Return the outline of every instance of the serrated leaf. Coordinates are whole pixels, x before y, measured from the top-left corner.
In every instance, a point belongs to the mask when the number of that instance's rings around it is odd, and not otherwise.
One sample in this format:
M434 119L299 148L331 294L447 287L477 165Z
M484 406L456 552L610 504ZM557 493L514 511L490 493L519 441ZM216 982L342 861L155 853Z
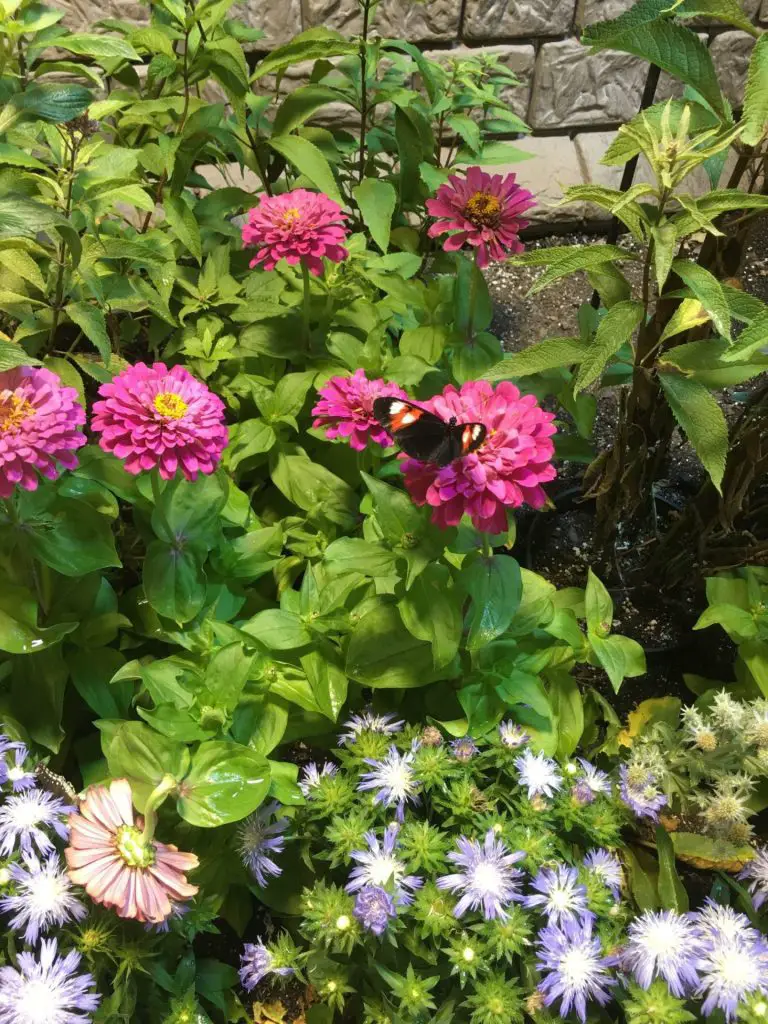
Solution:
M105 365L109 365L111 354L111 344L107 332L104 314L101 309L86 302L69 303L64 310L68 317L82 330L84 335L92 342L98 351Z
M614 39L629 31L634 31L666 15L683 0L666 0L638 0L628 10L617 17L597 22L585 27L582 37L583 44L592 47L596 50L611 47Z
M367 178L353 189L353 195L359 207L364 222L375 242L385 254L388 250L392 218L397 202L397 194L393 185L381 179Z
M133 61L139 62L141 58L134 48L127 40L112 36L82 33L57 37L56 46L81 55L99 58L122 58Z
M671 100L655 104L638 114L620 129L601 159L601 163L608 166L621 166L641 151L641 145L637 136L640 131L649 129L655 133L659 132L662 120L665 116L669 118L669 130L673 133L677 132L683 111L687 108L690 121L689 128L690 134L694 135L703 130L717 127L720 123L716 115L706 107L694 101Z
M356 54L358 50L358 42L345 38L340 33L324 28L314 28L301 33L293 38L290 43L275 49L258 64L251 77L251 81L255 81L267 74L278 72L298 62Z
M46 164L34 157L23 149L8 143L0 143L0 165L7 165L24 167L30 169L47 170Z
M31 284L37 289L44 292L46 287L45 281L37 264L27 252L19 249L5 249L0 251L0 264L15 274Z
M482 379L493 381L513 379L539 373L549 369L581 363L588 351L588 347L581 338L558 337L539 341L519 352L506 356L501 362L484 373Z
M276 111L273 123L273 134L278 135L286 135L300 126L319 109L328 104L344 98L342 94L328 86L318 85L308 85L299 88L288 94Z
M174 232L183 245L195 258L200 265L202 259L202 245L199 228L193 212L181 196L166 195L164 207L167 219Z
M330 165L320 149L307 139L294 135L271 136L267 141L270 146L292 164L321 191L341 205L343 201Z
M681 19L687 19L702 16L726 23L754 35L756 30L745 14L737 0L684 0L674 11L675 16Z
M574 393L576 394L590 385L600 376L608 361L632 336L633 332L642 321L644 314L643 306L639 302L628 301L615 303L600 322L594 339L582 361L574 381Z
M675 260L672 265L672 269L690 289L710 316L717 331L727 340L731 341L730 308L720 283L708 270L698 264L685 260Z
M741 122L743 126L742 141L753 146L758 144L764 135L768 121L768 34L763 34L758 40L751 54Z
M678 334L709 322L711 317L697 298L687 298L682 300L664 329L660 342Z
M636 254L612 245L595 245L579 247L557 246L512 257L508 262L512 265L548 265L547 269L536 281L527 294L532 295L543 290L557 280L578 270L584 270L617 260L637 260Z
M654 267L658 290L661 293L670 271L674 259L677 237L677 231L673 223L665 222L650 229L654 245L653 250Z
M82 114L88 107L92 99L92 93L84 87L76 84L63 84L45 83L31 86L22 93L15 94L7 103L0 114L0 132L5 131L23 114L54 123L63 123Z
M706 387L698 382L675 373L659 372L659 380L677 421L684 431L716 488L720 492L728 451L728 429L724 415L719 405Z
M35 359L28 355L20 345L0 339L0 372L12 369L19 366L26 366L41 365L39 360Z
M757 353L768 348L768 310L764 310L744 329L735 342L727 351L722 354L723 363L731 363L742 362Z

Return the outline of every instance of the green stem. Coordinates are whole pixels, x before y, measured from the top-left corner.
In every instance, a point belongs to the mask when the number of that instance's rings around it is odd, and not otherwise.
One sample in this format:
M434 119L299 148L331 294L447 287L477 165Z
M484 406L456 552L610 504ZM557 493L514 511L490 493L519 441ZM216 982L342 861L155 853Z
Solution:
M367 58L367 52L370 10L371 6L371 0L363 0L363 24L359 47L359 55L361 74L360 136L358 162L358 181L363 182L365 175L366 153L366 140L368 113L367 79L368 75Z
M309 348L311 336L310 318L311 308L311 289L310 272L306 264L302 260L301 264L303 283L303 297L302 312L303 328L305 345Z
M145 822L142 837L143 842L147 844L152 841L157 823L157 811L168 795L177 789L177 781L173 776L166 774L149 796L144 809Z
M159 470L156 468L151 470L149 475L151 484L153 500L159 521L166 532L166 543L172 543L174 536L163 509L162 504L162 491L159 473Z
M490 541L490 537L488 533L484 532L481 534L482 538L482 553L484 558L489 559L493 558L493 549Z
M477 267L477 256L478 250L476 249L471 273L467 329L466 342L471 345L474 341L474 320L477 297L477 275L479 271Z

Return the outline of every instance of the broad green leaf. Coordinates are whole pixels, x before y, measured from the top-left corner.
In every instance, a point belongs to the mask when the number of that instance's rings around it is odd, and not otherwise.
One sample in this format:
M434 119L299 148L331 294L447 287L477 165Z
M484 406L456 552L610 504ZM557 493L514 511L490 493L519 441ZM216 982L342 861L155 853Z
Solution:
M612 43L616 38L626 32L638 29L670 13L683 0L637 0L629 9L617 17L599 21L585 27L582 37L582 43L595 49L612 48Z
M758 315L740 334L729 350L723 352L721 358L724 363L743 362L758 353L762 353L768 346L768 309Z
M111 355L111 343L107 333L105 316L100 308L87 302L68 303L63 310L66 314L82 331L85 336L93 343L105 365L109 366Z
M740 384L768 370L768 354L753 354L748 362L726 362L725 357L729 351L729 344L721 339L708 339L675 346L665 353L658 361L658 368L663 371L673 365L686 376L699 382L708 388L721 388Z
M677 244L677 231L675 225L666 221L650 229L653 242L653 257L656 280L659 293L661 293L668 277L673 263Z
M199 550L193 545L172 545L160 540L154 540L149 544L142 569L142 578L146 598L157 613L178 623L189 622L202 609L206 595L206 577L203 567L203 558Z
M0 593L0 650L13 654L32 654L60 641L66 635L74 631L78 625L77 621L64 623L46 628L37 627L38 609L37 603L29 590L4 581Z
M91 92L81 85L45 83L32 85L23 92L13 95L0 113L0 132L6 131L22 114L54 123L62 123L73 119L86 111L93 98Z
M127 778L131 785L136 806L141 812L150 792L168 775L181 782L189 768L190 756L186 746L161 735L144 722L119 722L115 729L101 730L102 747L108 763L112 778Z
M435 672L431 645L413 636L405 626L396 606L380 601L361 618L351 635L347 652L346 674L361 684L377 688L411 688L425 686L436 678L444 678L455 673L443 668L438 677Z
M270 146L290 163L315 186L340 205L344 205L335 177L327 160L320 149L307 139L294 135L273 136L266 140Z
M614 604L609 592L602 582L590 568L588 572L588 577L585 592L585 612L587 624L589 631L599 636L608 636L613 620Z
M425 510L416 506L405 492L363 472L363 480L373 498L376 518L386 541L395 546L410 547L426 529L426 519Z
M66 734L62 726L66 688L69 674L62 656L62 646L58 645L36 653L34 657L14 659L10 701L12 714L26 729L32 741L57 753Z
M247 737L248 745L256 752L266 756L280 744L285 733L288 722L288 709L285 703L278 698L270 696L261 703L253 705L254 713L253 724ZM232 732L236 738L246 739L237 733Z
M581 338L557 337L537 342L520 351L507 356L501 362L483 374L483 379L494 381L514 379L539 373L546 370L581 363L589 349Z
M321 465L311 461L305 456L280 453L272 469L272 481L285 497L307 513L310 518L326 519L350 530L356 522L358 501L354 492L345 482Z
M329 104L344 99L343 95L338 91L327 86L312 84L298 88L289 93L282 102L275 113L272 130L275 135L287 135L303 124L319 109Z
M748 639L756 637L758 633L758 627L754 615L749 611L732 604L724 603L716 603L706 608L692 628L696 630L702 629L714 624L720 625L736 643L741 643Z
M255 810L263 801L269 791L270 771L267 759L248 747L227 740L203 742L193 756L189 770L182 783L177 804L178 812L184 820L197 827L210 828L241 820Z
M393 552L381 542L369 541L353 537L341 537L330 544L326 549L324 555L324 563L332 576L356 572L374 578L392 576L395 570L395 557Z
M366 178L353 189L353 195L360 209L362 218L375 242L385 254L388 250L392 218L397 202L397 195L394 186L388 182L378 178Z
M578 270L587 270L605 263L621 260L637 260L636 255L615 245L599 245L574 247L570 246L554 246L511 257L508 261L511 265L533 266L545 265L549 268L540 276L529 290L528 295L534 294L549 286L559 279Z
M105 568L121 566L115 546L115 539L111 521L86 501L63 498L58 498L46 511L41 518L34 516L25 522L25 534L27 541L35 555L56 571L68 577L76 577Z
M42 170L47 170L46 165L41 161L34 157L23 149L5 142L0 143L0 165L7 165L24 167L29 169Z
M731 341L731 331L730 322L731 318L729 305L720 283L716 277L703 267L696 263L685 260L675 260L672 265L672 271L678 275L690 289L709 314L716 329L727 340Z
M758 144L764 135L768 121L768 35L762 33L751 54L741 122L743 126L742 141L748 145L754 146Z
M169 543L192 541L204 548L211 548L219 536L219 515L226 505L228 485L226 477L221 472L208 475L200 474L195 481L188 481L179 474L171 481L164 484L161 492L158 509L153 513L152 525L157 536Z
M253 660L253 655L245 653L242 643L236 642L224 646L215 650L206 669L203 683L213 698L215 706L230 711L235 709L248 677Z
M625 636L615 635L603 637L590 632L588 636L590 645L598 661L608 676L615 691L618 692L624 677L635 677L644 675L646 671L646 660L644 650L638 642Z
M600 321L595 337L582 360L574 380L574 394L582 391L600 377L609 360L624 344L630 340L635 330L642 321L644 314L643 306L639 302L628 301L615 304Z
M129 717L131 698L135 687L130 681L109 682L125 663L125 659L121 652L111 647L104 647L95 649L67 649L65 656L73 684L81 697L98 717L117 719Z
M175 234L185 247L195 258L200 265L202 261L202 246L199 227L192 210L181 196L174 196L166 193L164 203L164 209L166 217Z
M677 421L685 432L716 488L720 492L728 450L728 428L722 409L706 387L698 382L675 373L661 372L657 375Z
M467 646L468 650L479 650L506 631L515 616L522 598L522 579L519 565L515 559L507 555L494 555L490 558L479 557L460 572L460 584L472 600L466 615L465 624L468 631Z
M338 656L332 646L323 644L321 648L301 657L301 665L305 672L315 700L322 714L332 721L336 721L347 697L348 679L338 660Z
M659 906L659 901L657 893L655 873L651 869L651 864L641 863L641 858L648 858L647 852L638 847L634 848L626 844L622 849L623 858L627 868L629 888L636 903L641 911L656 910Z
M462 612L460 591L452 584L450 572L446 566L432 563L418 576L398 605L403 623L412 635L431 644L435 668L439 668L450 663L458 652L462 631Z
M673 9L676 18L689 19L700 16L720 21L747 32L753 35L757 35L755 27L750 21L738 0L685 0Z
M291 650L305 646L312 642L312 635L296 614L280 609L269 609L258 613L242 625L241 629L252 636L266 647L275 650Z
M40 361L29 356L26 352L20 345L0 339L0 372L12 369L18 366L31 366L40 365Z
M82 33L57 37L56 45L71 52L86 56L101 58L122 58L132 61L141 62L141 57L127 40L112 36Z
M45 292L46 284L38 265L36 261L25 250L8 248L0 251L0 264L15 274L31 284L40 291Z
M583 701L576 681L568 672L556 672L549 685L549 699L555 719L558 740L557 753L561 758L567 758L571 756L579 743L584 727Z
M678 831L671 833L670 838L677 857L696 868L705 871L719 870L734 873L739 872L754 855L754 848L748 845L738 846L721 838L714 838L697 833Z
M359 51L357 42L343 37L340 33L324 28L314 28L295 36L288 44L276 48L257 65L250 80L255 81L266 75L281 71L290 66L299 62L320 59L329 59L336 56L354 55Z
M679 304L665 327L660 340L664 341L681 333L709 322L712 317L697 298L685 298ZM677 347L670 353L673 358L677 352Z
M229 468L234 472L242 462L257 455L266 453L272 449L277 440L277 435L273 426L261 418L255 418L237 423L230 433L230 441L227 454Z
M402 354L416 356L431 365L438 363L447 343L451 337L451 330L447 325L439 324L430 324L407 329L402 334L399 341L399 349Z

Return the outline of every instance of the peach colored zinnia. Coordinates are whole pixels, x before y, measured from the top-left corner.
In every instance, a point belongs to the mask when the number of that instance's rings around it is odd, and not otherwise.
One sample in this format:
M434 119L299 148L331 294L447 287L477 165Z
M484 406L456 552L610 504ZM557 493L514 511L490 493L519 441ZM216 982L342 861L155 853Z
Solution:
M167 480L173 478L180 468L187 480L194 481L199 473L210 474L215 470L228 439L223 402L181 365L169 369L161 361L149 366L140 362L123 371L98 389L101 400L93 404L92 429L100 435L100 448L123 460L125 469L133 475L159 467L160 476Z
M300 188L277 196L264 196L258 206L248 212L248 222L241 228L244 245L257 246L259 250L249 265L254 267L261 263L266 270L272 270L283 257L291 265L302 264L317 277L323 273L322 257L338 263L347 258L349 252L343 247L347 234L344 224L347 218L337 203L324 194Z
M62 386L59 376L45 368L22 366L0 373L0 498L9 498L17 485L32 492L38 485L38 473L52 480L58 476L58 464L67 469L75 469L78 463L74 452L87 442L81 428L85 422L85 414L74 388Z
M126 779L117 779L106 785L94 785L88 789L77 813L69 816L70 844L65 851L69 877L76 884L83 886L93 901L114 909L118 916L156 924L164 921L172 912L174 905L195 895L199 889L187 882L185 873L197 867L199 862L195 854L181 852L174 846L143 838L143 821L140 816L134 817L131 788Z
M532 194L517 184L514 172L504 176L499 174L491 175L476 167L469 167L464 179L452 174L446 183L440 186L435 197L426 201L426 208L430 216L437 218L428 231L430 238L452 232L443 244L444 251L456 251L468 244L476 249L477 265L481 268L487 266L490 260L503 260L508 254L523 252L523 246L519 239L519 233L529 222L521 217L526 210L536 205Z

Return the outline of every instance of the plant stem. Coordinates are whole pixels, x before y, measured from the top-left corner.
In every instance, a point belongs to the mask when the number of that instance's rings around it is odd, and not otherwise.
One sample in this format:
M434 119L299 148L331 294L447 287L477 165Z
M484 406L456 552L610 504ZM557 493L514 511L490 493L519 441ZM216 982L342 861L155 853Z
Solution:
M482 553L484 558L489 559L493 558L493 549L490 541L490 537L488 533L484 532L482 534Z
M363 0L363 24L359 47L359 54L361 73L360 135L358 170L358 181L362 182L365 175L366 153L366 137L368 113L367 78L368 69L367 60L367 46L371 0Z
M145 844L152 841L157 822L157 811L168 795L177 788L177 781L173 776L166 774L149 796L144 809L145 822L142 837Z
M156 512L159 520L166 533L166 543L173 543L174 539L174 534L167 519L162 506L162 491L159 473L159 469L156 468L150 471L150 478L153 500Z
M467 324L466 343L470 345L474 343L474 320L477 297L477 276L480 272L477 263L478 249L475 249L474 259L471 270L470 283L469 302Z
M52 313L52 321L49 336L49 348L53 346L55 336L58 326L63 299L64 277L66 265L66 244L63 238L59 244L57 259L58 265ZM73 133L69 139L69 162L67 170L68 181L64 215L68 221L71 215L75 165L78 147Z
M303 283L303 292L302 315L305 346L309 347L311 339L311 328L310 324L311 306L311 289L310 272L303 260L301 263Z

